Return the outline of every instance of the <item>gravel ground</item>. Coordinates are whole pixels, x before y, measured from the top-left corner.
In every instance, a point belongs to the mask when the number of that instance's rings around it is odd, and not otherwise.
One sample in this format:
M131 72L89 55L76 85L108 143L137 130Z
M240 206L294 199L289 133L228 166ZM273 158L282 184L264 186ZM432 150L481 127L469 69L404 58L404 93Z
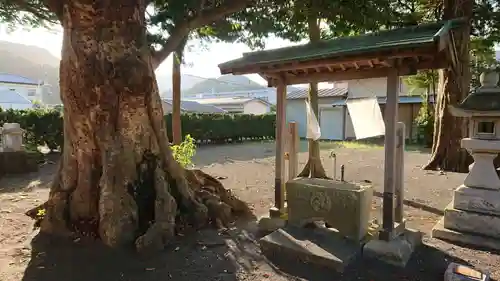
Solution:
M163 253L150 256L135 255L130 252L112 250L92 241L70 241L37 235L32 230L32 221L23 215L24 211L44 201L48 195L47 185L50 181L56 165L46 164L39 172L19 178L11 177L0 180L0 281L27 280L39 281L72 280L134 281L173 280L177 281L204 280L364 280L420 280L425 281L442 280L445 267L451 261L456 261L490 271L496 280L500 280L500 255L486 251L473 250L450 244L424 236L425 245L415 253L406 269L398 269L367 260L354 265L342 275L336 274L330 270L312 267L284 258L270 261L261 255L255 240L255 223L245 223L225 232L206 230L183 237ZM265 215L273 201L274 143L249 143L236 145L207 146L199 149L195 159L196 165L212 175L227 177L222 182L241 198L252 205L257 216ZM442 215L442 211L451 200L453 191L463 180L465 175L422 171L421 167L429 158L426 152L408 151L405 156L405 180L406 216L409 226L420 230L427 234ZM383 149L375 147L337 147L331 144L323 144L322 159L329 176L333 175L332 160L329 156L332 149L336 152L338 165L345 164L345 180L371 180L378 192L382 192L383 174ZM380 218L381 200L376 195L373 204L373 217ZM302 167L306 160L306 145L302 142L299 162Z

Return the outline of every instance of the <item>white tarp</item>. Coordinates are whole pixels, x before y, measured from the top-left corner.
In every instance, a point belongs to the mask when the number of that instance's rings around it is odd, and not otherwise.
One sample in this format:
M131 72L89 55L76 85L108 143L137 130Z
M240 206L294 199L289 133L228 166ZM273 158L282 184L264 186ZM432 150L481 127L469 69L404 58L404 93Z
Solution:
M380 107L376 98L360 98L358 99L348 99L346 103L352 122L356 139L361 139L385 135L385 125L381 111Z
M306 138L308 139L317 140L320 138L321 134L320 126L318 121L314 113L310 104L306 99L305 101L306 107L307 125L307 129Z

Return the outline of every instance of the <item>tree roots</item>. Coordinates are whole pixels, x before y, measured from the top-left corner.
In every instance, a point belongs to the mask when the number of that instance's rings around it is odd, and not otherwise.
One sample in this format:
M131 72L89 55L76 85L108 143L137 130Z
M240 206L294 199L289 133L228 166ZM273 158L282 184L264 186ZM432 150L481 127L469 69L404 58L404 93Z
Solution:
M137 165L137 179L132 183L128 184L126 193L120 193L118 189L110 189L111 184L101 180L99 202L99 218L93 218L92 223L83 231L81 222L71 220L68 214L71 210L71 193L58 191L54 186L48 201L26 212L26 215L35 220L35 227L41 227L41 231L61 234L55 227L61 219L54 219L65 217L66 234L79 236L93 236L99 238L106 244L110 246L124 246L133 242L138 251L149 249L163 249L175 234L183 231L187 228L198 228L211 224L219 228L226 228L239 217L249 218L253 216L252 211L245 202L235 197L229 190L225 189L220 181L198 169L182 169L182 183L175 179L161 167L160 161L151 154L145 153L142 162ZM56 176L53 185L60 184ZM188 190L181 190L181 186L186 186Z
M309 158L308 161L304 167L304 169L299 173L298 177L308 177L312 178L331 179L326 174L326 173L320 159L318 158Z

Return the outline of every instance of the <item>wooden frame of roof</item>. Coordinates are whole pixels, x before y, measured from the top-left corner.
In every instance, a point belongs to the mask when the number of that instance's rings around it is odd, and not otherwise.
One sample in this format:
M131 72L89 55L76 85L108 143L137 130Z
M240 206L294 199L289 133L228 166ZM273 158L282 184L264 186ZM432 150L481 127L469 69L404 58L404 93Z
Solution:
M457 59L454 43L450 31L455 28L462 26L465 20L459 19L449 21L425 24L398 29L376 32L359 36L344 37L331 40L283 48L246 53L241 58L223 63L219 67L222 75L231 73L237 75L257 73L267 80L269 86L276 86L280 80L288 85L314 82L335 81L367 78L386 77L389 70L397 69L399 76L403 76L415 74L417 70L445 68L448 61Z

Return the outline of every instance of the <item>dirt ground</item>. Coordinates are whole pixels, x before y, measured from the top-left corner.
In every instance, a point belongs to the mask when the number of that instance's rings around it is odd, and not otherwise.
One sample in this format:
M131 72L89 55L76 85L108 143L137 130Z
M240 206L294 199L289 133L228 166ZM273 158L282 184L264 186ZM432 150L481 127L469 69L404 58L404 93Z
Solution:
M283 258L270 261L261 255L255 236L255 224L247 224L222 232L206 230L179 238L163 253L150 256L141 256L128 251L112 250L92 241L75 241L38 235L33 230L33 222L23 215L24 211L44 201L48 195L47 185L50 181L56 165L50 163L42 166L39 172L21 177L9 177L0 180L0 281L19 281L92 280L98 281L215 280L231 281L236 280L365 280L369 281L414 280L428 281L443 280L443 273L448 263L454 261L475 266L480 269L490 271L495 280L500 280L500 256L496 253L478 250L472 250L433 239L428 236L432 227L442 215L442 211L451 200L453 190L464 180L464 175L422 171L420 167L428 160L428 153L409 150L405 156L405 179L406 217L410 226L426 233L424 246L417 251L405 269L395 268L372 261L360 261L341 275L326 269L316 268ZM252 205L257 216L266 215L273 202L274 164L274 143L249 143L236 145L208 146L199 149L195 158L196 165L212 175L227 177L222 182L241 198ZM375 147L340 147L330 144L323 144L322 159L329 176L333 176L333 162L330 157L331 149L335 150L338 165L345 164L345 180L369 180L374 183L378 196L382 190L383 176L383 150ZM373 204L373 216L380 218L381 199L376 195ZM303 142L299 161L302 167L306 159L306 146Z

